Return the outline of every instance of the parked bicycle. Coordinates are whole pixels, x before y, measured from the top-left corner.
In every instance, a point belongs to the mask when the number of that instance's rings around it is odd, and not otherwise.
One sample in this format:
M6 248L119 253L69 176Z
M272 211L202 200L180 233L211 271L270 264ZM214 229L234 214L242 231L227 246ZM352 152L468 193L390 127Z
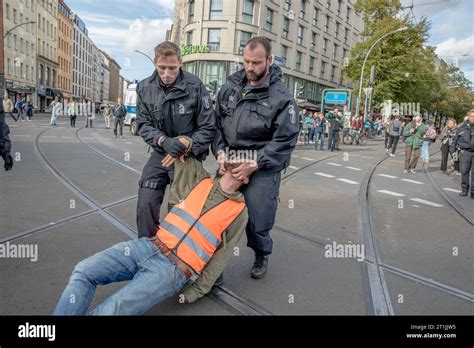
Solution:
M359 133L361 132L351 129L350 129L344 133L343 134L343 143L346 145L351 145L355 142L356 145L364 145L366 144L368 139L367 135Z

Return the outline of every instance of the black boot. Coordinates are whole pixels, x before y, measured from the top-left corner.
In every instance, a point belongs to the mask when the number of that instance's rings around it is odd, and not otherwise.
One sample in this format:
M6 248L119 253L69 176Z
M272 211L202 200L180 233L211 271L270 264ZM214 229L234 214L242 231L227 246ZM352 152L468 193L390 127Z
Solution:
M256 254L255 256L255 260L251 271L251 277L254 279L259 279L263 278L265 274L267 269L269 256L267 255L260 255Z
M460 195L458 196L463 196L464 197L468 195L468 191L466 190L462 190L462 192L458 194Z
M216 280L213 286L217 286L219 287L223 285L224 283L223 273L222 272Z

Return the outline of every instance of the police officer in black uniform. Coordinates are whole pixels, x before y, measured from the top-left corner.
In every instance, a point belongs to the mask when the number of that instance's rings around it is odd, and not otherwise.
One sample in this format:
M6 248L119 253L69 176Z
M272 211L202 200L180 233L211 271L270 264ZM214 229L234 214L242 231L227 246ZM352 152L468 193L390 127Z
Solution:
M218 123L218 131L212 149L220 164L220 174L224 173L223 160L228 154L246 150L248 154L255 153L255 161L244 164L233 170L234 177L241 179L249 176L250 183L242 188L249 214L249 221L246 228L247 244L255 253L255 259L251 272L251 278L260 279L265 275L269 256L272 252L273 243L269 233L274 224L277 208L281 175L281 171L289 165L292 152L295 148L299 131L298 112L297 105L291 94L281 81L282 75L281 69L276 65L272 65L271 46L269 40L263 37L256 37L249 40L244 49L244 68L229 77L226 83L219 92L216 104L216 115Z
M5 115L3 105L0 105L0 155L4 161L4 167L5 171L11 170L13 166L13 159L10 153L11 149L11 142L9 136L10 131L8 126L5 121Z
M139 185L137 209L137 224L139 237L150 237L156 234L156 230L159 224L159 216L166 186L171 182L173 175L172 167L165 167L162 163L167 153L176 159L185 153L202 161L208 153L208 149L216 134L216 119L208 91L200 80L195 76L181 69L182 64L179 47L172 42L164 42L155 47L155 72L149 77L140 82L137 87L137 121L138 132L153 151L143 170ZM192 140L192 146L190 150L176 137L180 135L189 136Z
M458 195L463 196L467 196L470 188L470 195L473 200L474 198L474 109L469 111L467 120L458 127L455 142L452 142L451 153L455 153L458 146L461 151L461 155L459 167L462 175L462 184L461 182L462 192Z

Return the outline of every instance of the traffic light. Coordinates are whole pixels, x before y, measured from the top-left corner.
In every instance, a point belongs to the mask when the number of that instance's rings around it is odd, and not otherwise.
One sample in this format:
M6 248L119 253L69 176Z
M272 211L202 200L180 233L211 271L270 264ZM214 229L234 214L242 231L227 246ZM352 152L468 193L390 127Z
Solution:
M300 85L299 87L298 85L298 98L303 98L304 96L305 87L304 85Z

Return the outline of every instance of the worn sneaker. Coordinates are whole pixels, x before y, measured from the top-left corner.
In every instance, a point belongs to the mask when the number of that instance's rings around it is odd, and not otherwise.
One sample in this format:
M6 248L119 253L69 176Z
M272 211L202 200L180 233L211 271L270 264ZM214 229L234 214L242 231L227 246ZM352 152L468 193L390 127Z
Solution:
M407 174L408 172L409 171L405 169L403 172L403 173Z
M396 157L396 155L394 154L390 154L390 157Z
M414 169L410 169L409 172L413 174L416 174L416 171Z

